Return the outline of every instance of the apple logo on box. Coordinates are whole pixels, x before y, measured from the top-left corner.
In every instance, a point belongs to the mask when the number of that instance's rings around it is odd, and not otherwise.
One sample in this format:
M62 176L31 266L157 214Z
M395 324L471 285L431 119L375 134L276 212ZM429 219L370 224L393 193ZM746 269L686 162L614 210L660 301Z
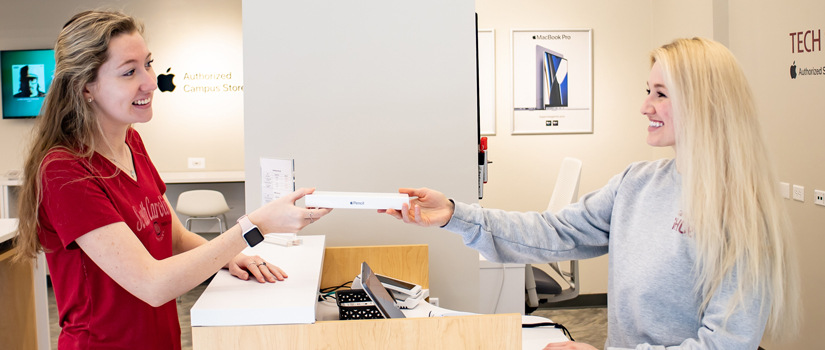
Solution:
M796 79L797 75L797 71L795 63L795 61L794 61L790 68L790 75L792 79Z
M175 75L170 73L171 67L167 69L166 74L162 74L158 75L157 79L157 83L158 87L161 92L173 92L176 87L173 81Z

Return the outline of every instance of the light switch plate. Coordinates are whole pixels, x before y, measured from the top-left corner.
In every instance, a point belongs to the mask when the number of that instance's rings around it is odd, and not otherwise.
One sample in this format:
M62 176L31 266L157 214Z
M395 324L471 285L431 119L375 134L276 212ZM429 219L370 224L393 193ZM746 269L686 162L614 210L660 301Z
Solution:
M793 199L802 202L804 202L804 186L797 185L793 185Z
M789 199L790 199L790 184L786 182L780 182L780 184L779 189L782 196L782 198Z

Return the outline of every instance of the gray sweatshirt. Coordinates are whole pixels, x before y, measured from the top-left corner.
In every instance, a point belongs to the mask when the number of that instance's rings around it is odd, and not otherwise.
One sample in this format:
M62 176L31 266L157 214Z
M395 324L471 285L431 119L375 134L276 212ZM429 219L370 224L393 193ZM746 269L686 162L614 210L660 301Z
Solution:
M610 349L630 348L641 349L756 349L760 343L771 305L761 305L761 296L749 291L725 323L727 306L732 302L736 276L728 276L702 315L698 313L703 296L695 291L696 276L693 270L696 250L693 234L682 220L680 204L681 178L672 159L631 164L624 172L613 177L605 187L589 194L559 212L509 212L456 202L454 215L444 228L461 235L465 244L479 251L488 260L499 262L537 263L592 258L609 252L608 303L608 337L606 347Z

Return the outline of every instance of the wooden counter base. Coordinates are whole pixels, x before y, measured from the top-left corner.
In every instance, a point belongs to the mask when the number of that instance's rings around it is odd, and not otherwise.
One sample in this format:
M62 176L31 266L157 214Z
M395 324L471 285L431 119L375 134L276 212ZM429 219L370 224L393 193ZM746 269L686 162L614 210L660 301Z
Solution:
M521 314L499 314L424 318L330 321L319 321L313 324L243 326L192 327L193 348L197 350L262 349L393 349L522 349ZM346 281L350 281L360 272L360 263L365 260L376 272L418 284L429 289L428 269L428 251L426 245L405 245L400 246L332 247L325 249L321 283L321 288L339 285Z
M17 249L13 248L0 252L0 316L0 343L4 349L37 349L36 319L35 312L35 296L31 263L12 263L11 259Z

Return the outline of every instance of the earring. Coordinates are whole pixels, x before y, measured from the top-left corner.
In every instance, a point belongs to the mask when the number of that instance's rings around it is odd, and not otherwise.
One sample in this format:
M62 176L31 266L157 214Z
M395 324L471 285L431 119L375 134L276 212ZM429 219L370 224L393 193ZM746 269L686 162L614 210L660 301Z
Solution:
M91 98L90 97L87 101L89 102L87 103L90 103L94 100Z

